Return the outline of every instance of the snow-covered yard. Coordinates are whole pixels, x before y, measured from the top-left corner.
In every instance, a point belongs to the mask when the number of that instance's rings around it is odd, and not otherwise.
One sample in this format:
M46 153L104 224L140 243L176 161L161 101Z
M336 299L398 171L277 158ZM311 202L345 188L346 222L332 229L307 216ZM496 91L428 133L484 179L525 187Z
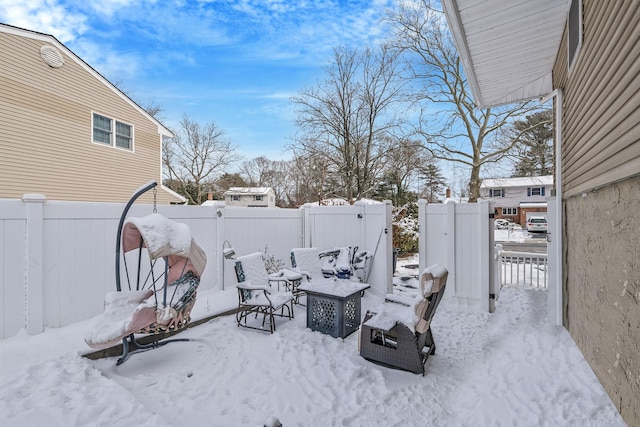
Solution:
M88 321L32 336L21 333L0 343L0 425L15 426L261 426L277 417L284 426L519 426L622 426L626 425L564 328L546 325L546 292L508 288L502 291L497 311L490 315L443 299L432 323L438 352L427 361L427 374L422 376L378 366L359 357L357 332L341 340L305 328L305 307L297 306L294 321L279 319L274 335L236 327L234 316L222 316L184 331L180 336L191 338L190 342L172 343L158 349L133 355L125 364L115 367L115 358L90 360L81 356L90 350L83 341ZM235 290L200 294L193 315L197 320L236 306ZM377 305L381 301L367 293L362 302L364 309ZM414 260L400 261L401 267Z

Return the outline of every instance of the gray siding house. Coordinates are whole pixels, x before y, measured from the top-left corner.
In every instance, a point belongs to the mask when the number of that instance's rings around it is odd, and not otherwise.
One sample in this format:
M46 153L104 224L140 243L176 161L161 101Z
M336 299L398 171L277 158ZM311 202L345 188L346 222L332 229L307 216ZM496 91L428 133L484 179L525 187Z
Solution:
M509 219L519 224L524 225L528 218L528 214L535 213L544 213L546 217L547 209L547 202L546 197L552 194L553 188L553 175L548 176L530 177L503 178L491 179L483 179L480 188L480 200L486 200L494 203L496 212L495 218Z
M231 187L230 189L224 192L224 201L227 206L252 207L275 207L275 193L271 187Z

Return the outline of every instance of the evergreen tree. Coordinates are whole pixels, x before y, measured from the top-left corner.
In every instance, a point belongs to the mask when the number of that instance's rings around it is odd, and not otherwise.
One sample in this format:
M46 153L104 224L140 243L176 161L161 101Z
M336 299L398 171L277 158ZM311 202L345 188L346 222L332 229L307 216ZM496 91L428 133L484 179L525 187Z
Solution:
M526 116L525 120L515 121L513 125L514 133L523 134L520 138L521 142L515 154L516 162L512 176L515 177L525 177L551 175L553 172L553 134L552 111L548 109Z

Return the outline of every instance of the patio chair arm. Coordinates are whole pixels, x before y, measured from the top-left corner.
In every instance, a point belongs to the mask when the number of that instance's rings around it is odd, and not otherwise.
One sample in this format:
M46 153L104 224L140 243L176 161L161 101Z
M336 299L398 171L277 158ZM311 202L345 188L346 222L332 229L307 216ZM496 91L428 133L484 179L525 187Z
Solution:
M237 284L237 288L239 289L248 290L261 290L266 292L267 294L271 292L271 290L269 286L263 285L255 285L245 281Z
M306 278L307 281L311 281L311 275L308 271L304 270L301 270L297 268L293 268L291 271L298 273L303 276L302 277L302 278Z

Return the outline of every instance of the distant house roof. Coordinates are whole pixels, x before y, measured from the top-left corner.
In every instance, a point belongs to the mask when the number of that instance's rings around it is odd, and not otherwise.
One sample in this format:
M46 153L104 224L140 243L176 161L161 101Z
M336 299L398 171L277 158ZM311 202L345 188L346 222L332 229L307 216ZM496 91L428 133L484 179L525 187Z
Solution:
M225 191L223 195L246 195L244 194L253 195L266 195L270 191L272 191L271 187L232 187L228 189L230 190Z
M481 188L498 188L517 187L540 186L546 186L553 185L553 175L545 175L547 176L529 177L506 178L490 179L483 179L481 186Z

